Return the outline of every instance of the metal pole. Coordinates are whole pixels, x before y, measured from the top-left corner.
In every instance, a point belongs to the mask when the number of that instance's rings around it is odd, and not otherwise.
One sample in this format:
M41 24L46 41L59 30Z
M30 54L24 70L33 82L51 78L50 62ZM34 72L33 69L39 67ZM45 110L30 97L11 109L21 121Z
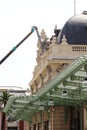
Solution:
M74 0L74 17L76 14L76 0Z
M80 130L83 130L83 107L81 107L80 110Z
M42 111L42 130L43 130L43 109Z
M52 105L52 130L53 130L53 113L54 109Z

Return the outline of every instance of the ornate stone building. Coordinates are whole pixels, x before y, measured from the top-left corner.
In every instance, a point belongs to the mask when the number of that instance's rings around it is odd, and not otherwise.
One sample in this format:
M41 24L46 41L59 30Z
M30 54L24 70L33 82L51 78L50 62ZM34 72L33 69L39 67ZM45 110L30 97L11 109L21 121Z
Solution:
M30 83L29 84L31 91L31 95L29 96L14 98L9 100L6 107L4 111L9 114L11 111L13 115L13 118L18 119L20 119L26 121L25 124L24 128L27 130L87 130L87 119L86 114L87 114L86 110L87 102L87 87L86 89L87 83L86 84L87 74L87 40L87 12L85 11L80 15L74 16L69 19L65 24L63 28L60 30L55 27L54 31L54 35L49 39L46 35L43 29L40 36L41 38L42 44L38 41L37 46L37 59L36 57L37 64L33 72L33 77ZM9 105L9 104L9 103L13 105ZM15 112L13 111L11 110L15 110Z

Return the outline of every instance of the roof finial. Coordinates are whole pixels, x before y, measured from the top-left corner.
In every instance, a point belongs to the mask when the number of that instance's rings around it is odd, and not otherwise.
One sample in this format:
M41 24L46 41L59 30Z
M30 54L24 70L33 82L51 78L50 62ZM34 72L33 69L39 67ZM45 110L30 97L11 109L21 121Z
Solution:
M76 0L74 0L74 17L76 14Z

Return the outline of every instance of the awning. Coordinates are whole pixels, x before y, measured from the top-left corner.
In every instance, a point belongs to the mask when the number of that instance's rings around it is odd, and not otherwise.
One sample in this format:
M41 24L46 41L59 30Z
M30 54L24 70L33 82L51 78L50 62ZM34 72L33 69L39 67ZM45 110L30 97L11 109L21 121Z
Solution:
M53 100L55 106L61 105L66 106L74 106L81 107L86 105L87 103L87 81L86 83L87 77L87 57L86 55L81 57L75 60L65 69L53 79L42 88L34 95L27 96L11 97L8 101L6 107L4 108L4 112L8 114L10 114L11 113L13 118L14 118L17 120L24 120L31 121L33 116L35 116L36 113L39 112L39 108L42 104L43 105L45 110L48 110L50 106L48 104L49 101L52 100Z

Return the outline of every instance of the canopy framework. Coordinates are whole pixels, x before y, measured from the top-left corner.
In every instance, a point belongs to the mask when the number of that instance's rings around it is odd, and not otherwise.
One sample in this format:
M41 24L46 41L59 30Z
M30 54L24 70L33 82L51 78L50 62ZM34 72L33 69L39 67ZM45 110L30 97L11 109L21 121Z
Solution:
M54 103L54 106L62 105L65 106L74 106L81 107L86 105L87 103L87 84L84 85L85 78L86 80L87 78L87 57L86 55L81 57L75 60L64 70L57 76L46 85L37 92L36 95L25 96L15 97L12 99L11 97L8 101L6 106L4 110L7 114L12 113L12 117L17 120L20 119L30 121L32 120L32 117L36 115L36 113L40 112L39 109L40 105L43 105L45 110L48 110L49 108L48 103L50 99L52 99Z

